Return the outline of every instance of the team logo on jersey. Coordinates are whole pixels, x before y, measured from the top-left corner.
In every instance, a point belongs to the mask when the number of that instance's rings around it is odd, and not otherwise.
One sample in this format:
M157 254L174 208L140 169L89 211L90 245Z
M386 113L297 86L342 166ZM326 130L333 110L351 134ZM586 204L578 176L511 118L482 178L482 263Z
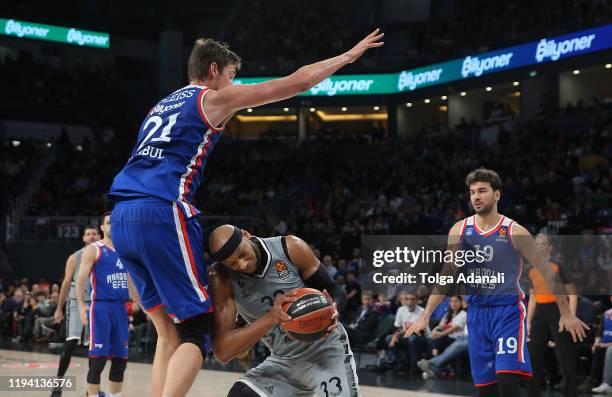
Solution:
M500 241L502 242L507 241L507 230L504 228L500 228L497 236L496 241Z
M470 227L466 229L465 234L467 236L471 236L473 233L473 229Z
M116 267L119 269L123 270L124 268L124 267L121 261L120 260L119 258L116 263Z
M241 290L241 297L244 298L248 297L250 294L249 290L245 288L245 284L244 281L238 279L237 284Z
M283 261L278 261L275 266L279 276L280 280L283 281L287 280L290 276L289 271L285 262Z

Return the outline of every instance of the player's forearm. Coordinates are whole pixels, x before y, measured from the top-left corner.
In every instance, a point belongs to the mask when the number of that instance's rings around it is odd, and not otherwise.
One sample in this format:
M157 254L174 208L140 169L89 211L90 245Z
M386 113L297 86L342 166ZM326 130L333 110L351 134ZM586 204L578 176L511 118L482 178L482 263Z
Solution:
M576 315L577 309L578 298L577 295L569 295L569 307L572 314Z
M81 308L85 306L85 286L86 280L84 280L79 274L79 278L78 276L75 290L76 289L75 293L78 304Z
M265 315L254 322L244 327L225 332L221 335L216 335L213 344L213 349L216 356L221 362L225 364L246 351L252 347L273 328L276 324L271 316Z
M307 89L310 89L332 75L341 68L350 63L351 59L348 54L344 53L344 54L308 65L304 66L296 71L296 74L301 74L306 77L307 85Z
M61 285L60 291L59 293L57 306L57 310L62 310L64 304L65 304L69 291L70 286L70 282L67 282L64 280Z
M446 295L443 295L431 294L427 302L426 306L423 312L423 316L430 318L432 313L434 312L439 305L444 299Z

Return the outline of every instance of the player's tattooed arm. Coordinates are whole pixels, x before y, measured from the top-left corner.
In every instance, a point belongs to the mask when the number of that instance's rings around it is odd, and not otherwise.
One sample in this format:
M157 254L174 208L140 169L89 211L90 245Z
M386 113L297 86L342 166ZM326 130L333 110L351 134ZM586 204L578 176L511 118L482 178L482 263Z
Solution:
M519 253L531 263L534 267L540 271L549 289L554 295L561 314L561 318L559 322L559 331L565 330L571 333L574 343L578 340L583 341L586 335L585 331L590 328L577 318L571 311L568 302L565 287L561 281L559 276L551 267L547 256L537 250L534 238L528 230L519 224L513 224L510 233L513 241Z
M66 262L65 269L64 277L62 281L59 293L58 300L57 308L54 314L54 319L56 323L60 323L63 319L63 307L67 299L70 288L71 281L74 275L75 270L76 266L76 256L73 252L68 258Z
M384 43L380 41L385 35L376 29L348 51L338 56L304 66L288 76L256 84L233 85L207 93L203 104L207 117L213 125L219 125L230 115L238 110L262 105L279 101L290 98L313 87L333 74L341 68L357 60L369 49L382 46Z
M244 327L236 329L235 325L237 312L233 289L229 279L224 273L223 265L216 264L210 267L209 276L209 284L215 306L213 326L213 351L220 362L225 363L242 354L253 346L275 326L280 322L291 319L282 308L283 303L296 301L290 294L281 294L277 295L272 309L265 315Z
M425 308L422 314L417 321L410 325L404 334L405 338L413 334L418 334L428 328L431 315L444 299L449 290L450 285L444 285L434 284L432 291ZM452 226L449 232L447 243L447 250L456 251L460 249L460 241L461 233L464 221L459 221ZM457 272L457 266L452 262L445 262L440 273L443 277L453 275Z
M78 304L81 321L83 325L87 325L88 323L87 313L89 312L89 306L86 305L85 300L86 287L88 282L89 275L91 272L99 249L95 244L91 244L85 248L82 256L82 260L77 278L75 294Z

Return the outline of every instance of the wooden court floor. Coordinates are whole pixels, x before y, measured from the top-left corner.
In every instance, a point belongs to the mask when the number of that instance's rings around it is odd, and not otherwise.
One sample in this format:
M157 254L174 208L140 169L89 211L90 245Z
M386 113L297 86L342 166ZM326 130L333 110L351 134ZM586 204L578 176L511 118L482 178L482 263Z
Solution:
M35 353L0 349L0 375L4 376L13 375L26 375L30 376L43 375L55 375L59 356L45 353ZM239 377L241 373L221 371L202 370L188 395L195 397L224 397L234 381ZM123 393L123 397L132 397L149 396L151 392L151 364L129 362L126 370ZM378 387L363 386L361 389L363 397L447 397L447 395ZM74 357L67 375L76 376L77 392L64 392L62 396L85 396L85 387L87 368L87 359L79 357ZM27 392L14 392L0 391L0 396L31 397L49 396L50 392L35 391ZM102 376L102 390L108 392L108 363Z

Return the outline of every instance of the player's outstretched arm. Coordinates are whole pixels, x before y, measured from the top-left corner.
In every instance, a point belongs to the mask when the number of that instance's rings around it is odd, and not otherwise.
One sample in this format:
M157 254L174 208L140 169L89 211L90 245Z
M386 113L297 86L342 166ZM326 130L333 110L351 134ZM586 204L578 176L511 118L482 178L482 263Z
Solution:
M98 249L95 244L90 244L84 251L82 257L82 261L77 278L76 288L75 292L78 304L81 321L84 326L88 324L87 314L89 310L89 306L86 305L84 298L89 275L92 269L95 259L97 256Z
M71 254L66 261L64 277L62 281L59 293L58 302L56 310L54 314L54 321L59 324L63 318L63 307L66 301L70 289L70 285L73 277L76 266L76 261L75 254Z
M404 334L405 338L413 334L417 334L428 328L431 315L439 305L443 301L450 286L446 286L435 284L422 314L417 321L408 327ZM459 250L459 243L463 221L461 221L454 224L450 229L447 242L447 249L453 251ZM448 262L443 265L441 273L442 276L454 275L458 269L453 262Z
M282 308L283 303L296 301L290 294L281 294L276 297L273 308L268 313L249 325L236 329L235 324L237 311L231 284L228 278L223 274L222 265L214 264L209 271L209 284L215 306L213 326L213 350L217 358L224 364L243 353L252 347L276 325L282 321L290 320L290 316L286 314Z
M512 238L520 254L524 257L534 266L540 271L548 287L555 297L561 316L559 323L559 331L569 331L574 342L578 340L582 341L586 336L586 331L590 328L577 318L571 311L566 298L567 293L564 286L561 282L559 276L554 272L549 264L547 256L539 252L536 248L535 241L529 230L518 224L514 224L511 231Z
M384 35L377 29L348 51L338 56L308 65L302 67L289 76L256 84L229 86L216 91L212 91L206 94L203 105L209 121L214 125L219 125L232 114L239 110L275 102L290 98L311 88L333 74L344 66L355 61L363 55L368 49L382 46L384 43L380 41Z

